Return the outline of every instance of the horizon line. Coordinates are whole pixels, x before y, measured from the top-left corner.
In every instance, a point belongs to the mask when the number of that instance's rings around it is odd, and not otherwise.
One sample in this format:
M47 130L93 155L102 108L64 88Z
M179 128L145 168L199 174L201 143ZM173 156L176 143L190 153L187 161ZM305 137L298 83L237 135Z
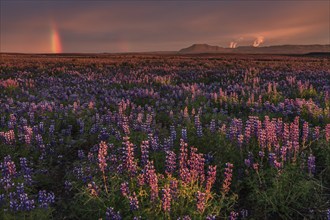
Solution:
M46 55L55 54L120 54L141 53L180 53L180 50L188 48L194 45L206 45L214 47L219 47L225 49L233 50L244 47L244 48L248 47L256 49L261 48L265 48L283 46L330 46L330 42L329 44L316 44L318 43L312 44L288 44L268 45L255 47L251 45L246 45L238 46L234 48L226 47L215 45L211 45L207 43L194 43L187 47L184 47L178 50L170 50L166 51L166 50L146 51L132 51L112 52L104 52L106 51L100 52L63 52L59 53L49 52L28 52L8 51L0 51L0 54L38 54L42 55L42 54Z

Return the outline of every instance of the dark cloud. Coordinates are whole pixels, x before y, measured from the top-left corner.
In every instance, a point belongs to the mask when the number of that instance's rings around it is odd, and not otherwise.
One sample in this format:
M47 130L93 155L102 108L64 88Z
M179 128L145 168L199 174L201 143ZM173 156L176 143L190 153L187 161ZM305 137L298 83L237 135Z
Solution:
M126 1L122 2L110 1L1 1L1 51L42 52L51 52L51 28L56 24L61 39L64 52L106 52L176 50L194 43L205 43L228 46L231 41L236 41L240 45L252 45L254 40L258 37L263 36L265 41L263 45L282 44L329 44L329 31L330 1L324 1L173 1Z

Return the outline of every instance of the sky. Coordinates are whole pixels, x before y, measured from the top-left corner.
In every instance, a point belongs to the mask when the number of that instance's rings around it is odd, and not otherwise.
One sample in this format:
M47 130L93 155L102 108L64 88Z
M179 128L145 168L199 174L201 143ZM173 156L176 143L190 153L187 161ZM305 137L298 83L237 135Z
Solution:
M263 46L289 44L330 44L330 0L284 0L272 1L268 0L216 1L188 1L184 0L178 1L104 1L71 0L67 1L43 0L1 0L0 27L0 45L1 52L48 53L59 53L84 52L88 53L117 52L175 51L196 43L204 43L225 47L250 46Z

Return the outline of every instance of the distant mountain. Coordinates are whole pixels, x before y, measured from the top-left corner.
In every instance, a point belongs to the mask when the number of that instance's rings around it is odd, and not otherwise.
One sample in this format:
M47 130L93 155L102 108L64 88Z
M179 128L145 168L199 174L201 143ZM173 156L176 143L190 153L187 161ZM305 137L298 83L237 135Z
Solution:
M225 48L217 46L213 46L206 44L193 44L193 45L187 48L184 48L179 51L179 53L212 53L219 53L223 52Z
M237 53L260 54L302 54L318 52L325 52L330 53L330 45L288 45L266 46L262 47L244 46L240 46L236 48L226 48L217 46L213 46L206 44L195 44L191 46L180 50L179 53L185 54L204 53Z

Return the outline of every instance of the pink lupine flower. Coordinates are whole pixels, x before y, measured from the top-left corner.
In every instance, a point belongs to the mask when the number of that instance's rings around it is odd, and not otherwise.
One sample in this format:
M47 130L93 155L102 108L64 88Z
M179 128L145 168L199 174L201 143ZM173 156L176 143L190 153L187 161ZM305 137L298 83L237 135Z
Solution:
M203 158L203 154L197 154L197 148L191 147L190 157L188 161L189 168L191 179L191 181L195 181L200 180L201 183L203 183L205 179L204 168L204 163L205 159Z
M187 146L188 146L181 138L180 142L180 146L179 167L179 171L181 180L184 180L187 172L189 172L187 167L188 155L188 151Z
M151 190L151 200L156 200L154 199L158 198L158 190L159 192L158 185L158 178L152 161L148 161L147 165L145 167L145 177L146 181L149 185Z
M171 190L169 186L170 185L166 185L164 189L162 189L162 208L164 212L169 212L171 208L171 198L172 200Z
M208 169L206 184L206 192L210 192L212 187L215 182L216 178L216 168L218 167L214 166L209 166Z
M108 148L107 144L103 141L102 141L99 146L98 157L99 167L101 171L102 172L104 173L105 171L106 166L107 168L106 156L107 158L107 148Z
M197 210L201 213L203 213L205 208L206 197L205 193L200 192L199 190L197 193Z
M176 168L176 154L172 151L166 151L166 155L165 168L165 173L168 175L172 175Z
M128 182L123 182L122 184L121 182L121 185L120 189L123 196L128 198L128 197L130 193L129 186L128 187Z
M170 187L171 195L173 199L177 198L178 192L178 181L175 179L171 180L170 181Z
M329 142L330 140L330 124L327 124L325 128L325 137L327 142Z
M304 122L303 127L303 132L302 139L303 143L306 143L307 140L309 135L309 126L308 122Z
M124 137L123 148L123 156L122 160L123 164L123 168L128 171L130 175L135 175L137 170L137 165L134 157L134 153L133 144L129 141L129 137Z
M226 163L225 173L225 177L222 188L224 194L228 193L229 192L232 179L233 166L234 165L230 163Z

